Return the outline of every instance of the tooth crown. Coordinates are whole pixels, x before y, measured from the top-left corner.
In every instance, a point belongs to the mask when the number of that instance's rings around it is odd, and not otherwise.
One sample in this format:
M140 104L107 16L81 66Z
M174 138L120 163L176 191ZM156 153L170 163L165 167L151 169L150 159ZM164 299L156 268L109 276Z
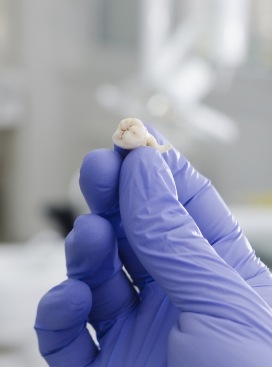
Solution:
M150 134L142 122L142 121L136 118L127 118L122 120L121 120L117 128L112 137L114 144L122 148L127 149L134 149L141 146L150 146L158 150L162 153L167 151L172 148L170 144L163 145L159 145L156 140L154 136Z

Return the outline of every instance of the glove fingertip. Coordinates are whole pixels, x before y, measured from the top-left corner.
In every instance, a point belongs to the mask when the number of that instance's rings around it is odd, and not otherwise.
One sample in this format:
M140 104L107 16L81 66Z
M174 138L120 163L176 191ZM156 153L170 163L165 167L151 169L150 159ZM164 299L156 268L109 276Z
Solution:
M97 149L88 153L83 160L80 172L79 186L88 205L93 213L100 214L107 212L118 203L118 192L119 174L123 159L118 152L108 149Z
M92 303L92 294L86 283L73 279L69 279L54 287L45 294L41 299L38 305L37 314L35 324L35 329L46 330L58 330L71 328L85 321L90 311Z

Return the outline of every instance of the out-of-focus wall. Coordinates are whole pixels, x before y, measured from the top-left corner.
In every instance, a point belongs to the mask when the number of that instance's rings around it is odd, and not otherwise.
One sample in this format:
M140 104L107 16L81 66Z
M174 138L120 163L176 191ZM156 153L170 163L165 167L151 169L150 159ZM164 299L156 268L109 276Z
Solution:
M12 71L19 70L24 80L24 94L25 110L17 126L9 128L12 133L10 140L11 148L7 148L2 163L5 167L5 182L2 186L4 207L2 214L1 238L11 241L27 239L36 233L53 225L46 219L45 210L50 203L56 205L66 203L70 182L88 150L111 145L111 133L116 125L115 121L108 127L109 113L98 106L94 99L94 92L98 84L104 81L114 81L135 69L134 51L132 46L129 52L120 45L116 48L111 48L110 43L120 36L109 33L115 24L109 24L110 19L108 9L111 3L95 1L29 0L13 1L2 3L6 10L6 20L11 19L9 41L13 46L5 51L9 56L2 64L2 70L8 67ZM129 26L128 31L123 42L129 42ZM120 17L126 19L125 14L119 13ZM118 10L123 10L119 5Z

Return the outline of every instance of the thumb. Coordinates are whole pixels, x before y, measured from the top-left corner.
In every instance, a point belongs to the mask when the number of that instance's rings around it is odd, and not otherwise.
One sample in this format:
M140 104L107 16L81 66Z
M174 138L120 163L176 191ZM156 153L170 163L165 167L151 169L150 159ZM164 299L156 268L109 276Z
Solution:
M233 268L232 268L219 256L202 235L196 224L178 200L175 184L170 169L157 151L149 147L142 147L130 152L125 159L121 169L120 182L120 209L126 235L135 252L144 266L165 291L180 311L212 315L220 318L232 320L238 323L255 324L259 322L266 330L271 323L271 311L267 305L246 283Z

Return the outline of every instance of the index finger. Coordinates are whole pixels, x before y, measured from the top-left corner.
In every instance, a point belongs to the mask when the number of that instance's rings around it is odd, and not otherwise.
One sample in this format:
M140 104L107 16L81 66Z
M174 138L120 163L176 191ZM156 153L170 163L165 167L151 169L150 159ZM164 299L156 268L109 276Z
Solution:
M169 360L171 365L180 365L184 363L198 365L202 359L205 365L218 365L226 355L226 344L231 349L231 365L239 366L244 363L248 366L257 366L256 360L262 360L267 367L271 359L271 339L272 313L269 307L246 283L233 268L228 265L214 250L200 232L194 221L177 199L176 187L169 168L158 152L147 147L136 148L125 158L120 175L120 209L126 234L132 247L145 267L169 297L172 302L181 312L176 327L170 332L169 347ZM237 345L248 345L246 354ZM223 365L227 366L229 361L224 360ZM204 349L199 350L200 344Z
M244 281L214 250L202 235L194 221L177 199L176 189L172 175L168 167L158 153L150 148L143 147L137 149L129 154L122 165L120 180L120 209L126 234L131 245L144 266L165 291L179 310L200 313L211 312L218 317L236 319L237 322L245 317L245 321L252 317L251 321L255 320L258 313L265 315L264 319L271 317L271 310ZM223 287L227 292L222 292ZM244 311L239 310L240 306Z

